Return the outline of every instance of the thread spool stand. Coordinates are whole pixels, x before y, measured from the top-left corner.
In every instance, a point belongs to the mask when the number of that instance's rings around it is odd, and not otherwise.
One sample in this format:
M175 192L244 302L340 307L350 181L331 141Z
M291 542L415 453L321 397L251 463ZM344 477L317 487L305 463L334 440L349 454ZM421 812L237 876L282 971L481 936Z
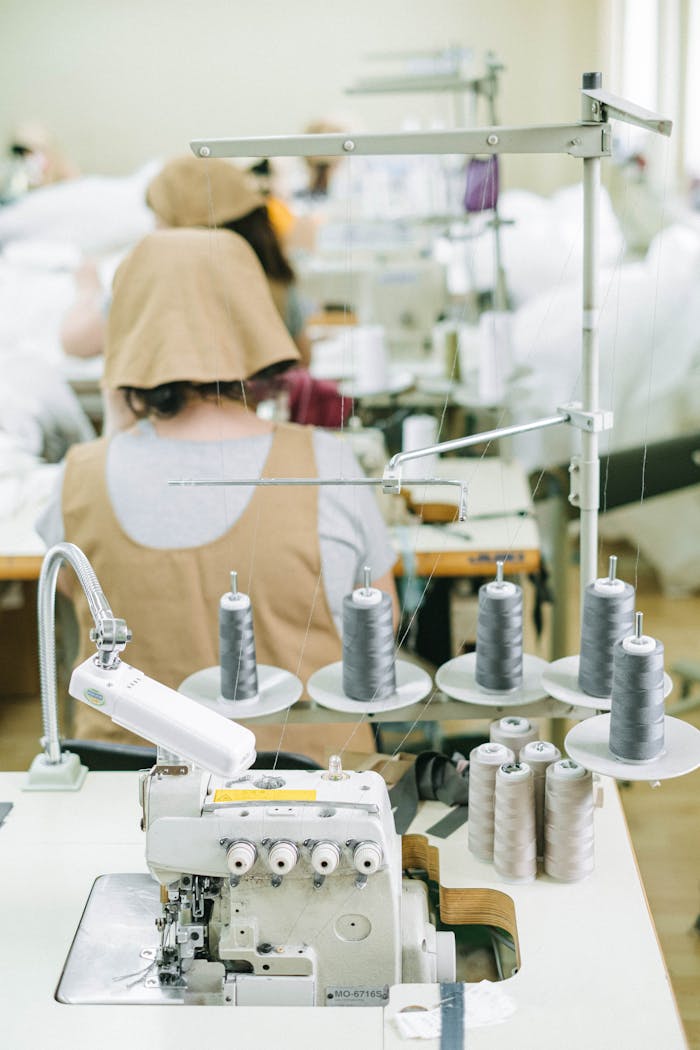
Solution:
M318 705L333 711L357 715L373 714L407 707L425 698L433 687L430 675L414 664L393 658L393 627L391 623L391 607L386 608L386 596L370 585L371 573L369 567L364 568L364 586L355 590L345 599L343 628L344 636L344 659L321 668L312 675L307 684L307 693ZM381 672L380 662L388 656L392 665L379 674L378 681L390 681L389 692L384 688L379 690L359 681L353 690L354 696L348 695L348 665L351 660L356 669L366 664L364 670L375 663ZM372 617L374 610L381 611L377 625L383 634L390 638L391 653L373 653L371 632L362 622L365 616ZM389 623L382 623L382 612L389 617ZM372 675L364 675L370 681Z
M688 774L700 766L700 730L685 721L668 716L664 716L664 740L663 749L656 757L645 760L619 758L610 749L611 714L602 714L579 722L567 735L565 742L565 750L571 758L589 770L622 780L655 782ZM642 633L642 614L637 612L635 635L624 642L637 642L642 650L642 643L653 640L644 637ZM613 707L616 700L613 694Z
M568 656L548 664L542 674L542 686L544 691L553 698L567 704L602 712L609 712L611 707L611 697L594 697L580 690L578 686L579 662L579 654ZM664 698L670 694L673 688L673 682L669 674L664 672Z
M599 434L612 426L612 415L599 405L599 282L597 272L600 181L602 159L612 154L611 118L669 136L672 122L602 90L602 74L593 72L583 76L581 120L571 127L563 126L561 142L552 142L553 126L518 128L519 151L573 154L583 160L583 302L581 362L582 382L582 402L558 408L556 416L515 427L505 427L423 450L426 455L465 447L485 440L567 423L581 431L580 453L572 461L572 484L571 501L580 507L580 578L582 590L595 579L598 553L598 508ZM324 137L324 152L339 157L355 151L364 155L420 153L451 154L456 146L464 153L483 153L484 129L460 129L457 145L453 133L443 132L390 134L347 138L345 134ZM306 156L316 147L309 136L280 136L276 138L197 140L189 144L197 156L247 157L258 148L261 156ZM522 688L493 697L477 686L468 657L460 657L456 666L458 682L449 681L455 668L452 661L438 671L438 686L452 697L488 706L506 706L525 702ZM393 455L384 474L385 491L399 492L401 463L416 453ZM487 143L495 155L510 150L510 136L500 137L496 128ZM523 661L526 680L532 665L527 658ZM538 675L535 698L544 695ZM292 482L263 480L261 484ZM310 482L295 478L296 484Z
M438 670L435 677L436 684L441 691L451 698L467 703L498 708L523 705L542 699L547 694L542 686L542 674L549 664L541 658L528 654L522 654L522 676L519 684L511 689L487 689L477 681L477 652L457 657L443 664ZM503 561L498 560L496 580L485 586L496 589L514 586L503 581Z
M181 693L224 716L238 721L257 718L282 712L293 705L302 696L303 686L298 678L286 670L273 666L254 663L254 647L251 652L253 678L257 677L257 694L243 699L228 699L222 695L222 669L220 665L212 666L194 673L186 678L178 688ZM231 591L222 597L222 607L230 608L237 607L250 609L250 600L238 591L237 574L234 570L231 574Z
M321 668L312 675L307 684L307 691L312 700L320 706L334 711L352 714L372 714L404 708L418 702L426 697L432 688L432 682L429 675L419 667L406 661L396 660L396 689L394 693L383 699L354 700L345 694L342 687L343 675L343 662L339 661Z
M220 666L216 665L200 670L187 677L180 685L178 691L192 699L228 718L232 718L237 721L257 718L281 712L292 706L302 696L303 686L299 678L285 670L271 665L257 664L259 690L257 698L237 701L224 700L220 692Z
M558 700L568 704L604 712L611 711L611 696L594 696L582 690L579 684L580 656L576 654L558 659L547 666L542 675L542 685L547 694ZM619 582L616 577L617 559L613 554L609 562L609 571L607 579L596 581L597 584L607 585L610 591L614 584ZM673 687L672 678L664 672L664 697L669 695Z

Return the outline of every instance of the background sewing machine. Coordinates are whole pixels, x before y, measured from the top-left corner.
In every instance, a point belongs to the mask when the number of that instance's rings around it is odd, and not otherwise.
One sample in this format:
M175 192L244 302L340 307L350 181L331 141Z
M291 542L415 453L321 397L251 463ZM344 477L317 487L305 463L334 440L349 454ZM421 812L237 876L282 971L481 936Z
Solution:
M430 351L433 328L447 306L447 287L444 267L432 257L429 247L421 248L416 245L403 245L373 250L361 249L354 251L352 271L347 268L347 249L340 243L337 251L321 252L297 263L300 292L322 311L345 309L354 315L359 323L384 326L388 346L398 362L410 357L420 358Z

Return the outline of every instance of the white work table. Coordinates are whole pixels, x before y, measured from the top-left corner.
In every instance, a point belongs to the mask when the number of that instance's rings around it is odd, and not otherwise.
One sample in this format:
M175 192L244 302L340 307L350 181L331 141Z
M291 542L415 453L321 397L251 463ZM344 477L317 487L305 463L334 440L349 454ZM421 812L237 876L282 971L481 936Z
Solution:
M140 831L136 773L91 773L79 793L22 793L23 773L0 773L0 800L15 803L0 832L0 879L7 904L3 918L2 1011L2 1044L10 1050L39 1050L63 1047L114 1050L129 1047L234 1046L238 1050L317 1048L330 1045L336 1050L438 1049L439 1040L401 1040L392 1015L404 1006L436 1006L440 997L439 985L403 985L392 990L388 1008L355 1008L350 1016L340 1008L227 1008L219 1006L74 1006L58 1003L53 995L94 878L108 872L144 872L144 836ZM512 999L516 1011L502 1024L470 1030L464 1045L474 1049L522 1047L526 1050L682 1050L686 1043L644 895L615 785L604 779L604 805L596 810L596 867L592 876L576 884L558 884L543 875L529 885L509 885L499 880L491 865L477 861L467 852L464 826L446 840L430 839L440 850L443 885L498 889L514 900L521 960L519 973L496 986ZM410 830L418 834L446 810L438 802L423 804Z

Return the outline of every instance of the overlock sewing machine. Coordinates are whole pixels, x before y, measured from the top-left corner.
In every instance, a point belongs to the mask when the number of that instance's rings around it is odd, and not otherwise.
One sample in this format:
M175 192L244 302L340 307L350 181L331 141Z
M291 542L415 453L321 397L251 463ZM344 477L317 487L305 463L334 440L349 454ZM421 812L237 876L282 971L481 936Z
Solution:
M158 683L118 659L107 667L99 652L73 671L70 693L159 744L158 762L139 779L147 867L152 875L106 876L96 881L57 993L67 1002L200 1002L233 1005L384 1005L391 984L455 980L454 934L437 931L429 916L427 888L423 881L403 878L400 837L396 834L386 782L375 772L345 772L335 755L326 770L253 771L254 737L250 731ZM123 951L109 962L110 944L121 939ZM104 969L103 992L94 974L97 964ZM104 929L105 917L116 933Z

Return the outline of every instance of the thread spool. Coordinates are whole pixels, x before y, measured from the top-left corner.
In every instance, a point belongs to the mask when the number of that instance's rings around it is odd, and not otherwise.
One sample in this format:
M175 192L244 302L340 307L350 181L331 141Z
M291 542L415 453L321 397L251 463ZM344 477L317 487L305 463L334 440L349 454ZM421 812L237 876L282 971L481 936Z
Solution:
M503 744L495 742L481 744L470 752L469 787L468 848L476 858L486 861L493 861L494 839L495 787L497 771L502 764L515 762L513 752Z
M364 586L356 589L343 599L343 659L342 678L343 690L347 697L360 701L380 700L390 696L396 691L395 655L392 601L388 594L370 586L371 572L368 566L364 568Z
M494 838L494 865L500 877L511 882L530 882L537 876L535 808L534 799L534 777L531 769L527 763L504 763L498 768L495 783Z
M614 658L609 748L616 757L629 762L644 762L656 758L664 750L665 730L664 705L664 645L659 641L643 634L643 613L637 613L635 619L635 633L628 636L614 646Z
M389 368L384 329L382 325L358 325L348 331L354 375L354 389L356 393L369 393L386 390L389 380Z
M497 578L479 589L475 678L478 685L484 689L496 692L515 690L522 682L523 610L522 589L516 584L503 580L503 561L497 561Z
M423 414L414 414L406 417L402 425L402 451L409 451L434 445L437 441L438 427L438 421L434 416ZM401 470L406 479L431 477L436 473L438 457L436 453L419 459L405 461Z
M534 784L534 800L537 858L542 859L544 855L544 807L546 770L551 763L561 760L561 753L555 745L546 741L537 740L531 741L521 748L519 755L519 761L527 764L532 769Z
M599 578L585 589L582 622L578 682L580 690L591 696L606 698L611 696L613 675L613 652L616 643L629 634L633 627L635 592L631 585L616 578L617 559L614 555L610 557L608 578Z
M237 586L237 574L234 570L231 574L231 591L222 596L219 607L219 659L221 671L221 695L225 700L236 701L250 700L258 697L258 681L252 606L248 595L239 592Z
M539 725L535 722L530 722L527 718L520 716L506 716L490 723L490 741L503 744L511 749L518 758L522 749L529 743L537 740L539 736Z
M594 866L594 840L592 774L572 759L564 759L553 763L546 770L545 785L544 869L547 874L560 881L576 881L591 873Z
M479 379L478 390L480 401L487 403L498 403L503 399L505 392L505 382L512 369L513 353L513 339L512 335L513 315L508 313L487 311L482 314L479 320L478 334L479 338Z

